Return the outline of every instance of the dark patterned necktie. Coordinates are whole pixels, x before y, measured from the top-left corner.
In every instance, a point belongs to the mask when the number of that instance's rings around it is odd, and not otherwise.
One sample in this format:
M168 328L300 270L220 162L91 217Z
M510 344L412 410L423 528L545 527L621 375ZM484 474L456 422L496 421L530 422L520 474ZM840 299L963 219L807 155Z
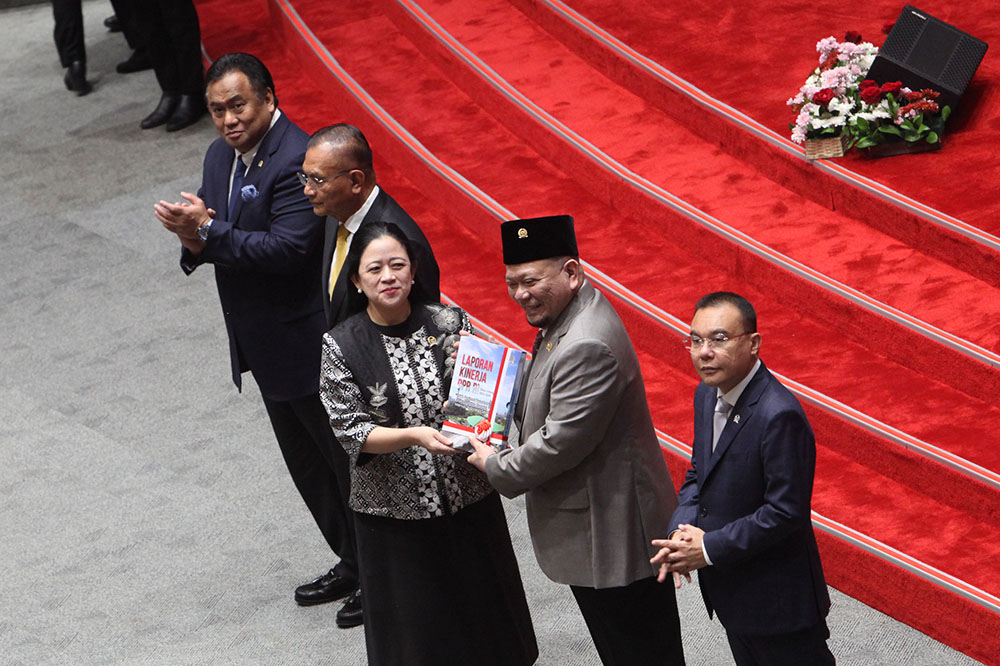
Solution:
M533 359L541 345L542 340L544 336L544 331L541 329L539 329L538 333L537 333L532 346L531 353Z
M233 174L232 185L228 208L228 214L227 219L232 220L233 214L237 202L241 196L241 192L246 170L247 170L241 157L236 157L236 167Z

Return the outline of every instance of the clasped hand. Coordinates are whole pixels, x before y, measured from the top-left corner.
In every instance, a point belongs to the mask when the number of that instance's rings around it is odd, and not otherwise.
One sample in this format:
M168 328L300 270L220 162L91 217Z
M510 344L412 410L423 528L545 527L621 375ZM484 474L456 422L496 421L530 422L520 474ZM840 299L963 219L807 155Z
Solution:
M679 589L682 584L682 577L691 583L690 572L706 566L702 544L705 532L698 527L682 523L669 539L653 539L651 544L661 548L649 562L660 565L659 572L657 578L659 582L663 582L669 573L673 575L675 587Z

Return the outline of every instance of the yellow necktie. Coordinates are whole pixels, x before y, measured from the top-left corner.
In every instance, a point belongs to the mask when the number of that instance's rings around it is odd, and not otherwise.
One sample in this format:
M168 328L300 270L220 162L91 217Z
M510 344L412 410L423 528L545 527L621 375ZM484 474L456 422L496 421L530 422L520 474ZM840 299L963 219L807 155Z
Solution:
M349 232L344 224L340 224L338 228L334 259L330 275L328 292L329 298L332 298L335 286L346 257L347 247Z

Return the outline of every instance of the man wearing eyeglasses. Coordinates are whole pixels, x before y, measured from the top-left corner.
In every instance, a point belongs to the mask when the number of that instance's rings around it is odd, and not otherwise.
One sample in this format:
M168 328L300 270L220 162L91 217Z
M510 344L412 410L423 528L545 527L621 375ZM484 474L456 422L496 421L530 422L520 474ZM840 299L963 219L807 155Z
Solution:
M319 281L324 220L314 215L297 179L309 136L278 109L273 79L261 60L244 52L222 55L207 71L206 101L220 137L210 146L205 158L202 185L197 195L182 191L183 202L160 202L153 208L164 227L178 236L182 247L181 266L187 274L206 263L213 264L229 340L233 382L241 389L242 373L250 370L256 380L290 475L331 549L342 559L328 574L295 590L295 601L306 606L350 596L359 585L352 523L346 508L350 480L346 455L333 436L327 415L318 396L322 336L327 329ZM345 604L336 615L339 626L355 626L363 622L360 605Z
M341 269L354 236L362 225L375 221L389 222L398 226L415 248L417 271L411 299L418 302L440 302L439 270L429 243L420 228L399 204L377 184L370 146L361 131L349 124L341 123L318 130L310 138L299 178L315 214L327 217L322 267L322 285L325 293L324 306L327 316L327 325L331 328L362 308L361 298Z
M672 575L678 588L693 570L699 570L699 585L709 613L715 612L724 626L737 666L823 665L836 663L826 644L829 634L826 619L830 603L810 516L816 451L813 434L799 401L775 379L759 359L761 340L753 307L744 297L728 292L714 292L698 300L687 341L695 368L702 380L695 393L695 430L691 465L681 489L667 538L652 541L662 549L651 559L660 566L660 582Z

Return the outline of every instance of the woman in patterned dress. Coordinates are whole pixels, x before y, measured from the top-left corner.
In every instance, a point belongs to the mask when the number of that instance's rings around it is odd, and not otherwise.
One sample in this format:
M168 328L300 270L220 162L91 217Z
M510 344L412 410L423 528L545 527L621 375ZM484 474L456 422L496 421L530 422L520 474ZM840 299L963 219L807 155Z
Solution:
M460 308L408 301L416 270L407 239L395 225L380 222L363 225L353 239L344 268L366 301L366 308L325 335L320 392L336 435L351 459L351 503L357 534L368 663L377 666L518 666L536 661L537 646L501 503L486 479L440 432L453 364L452 355L461 330L472 330L467 315Z

